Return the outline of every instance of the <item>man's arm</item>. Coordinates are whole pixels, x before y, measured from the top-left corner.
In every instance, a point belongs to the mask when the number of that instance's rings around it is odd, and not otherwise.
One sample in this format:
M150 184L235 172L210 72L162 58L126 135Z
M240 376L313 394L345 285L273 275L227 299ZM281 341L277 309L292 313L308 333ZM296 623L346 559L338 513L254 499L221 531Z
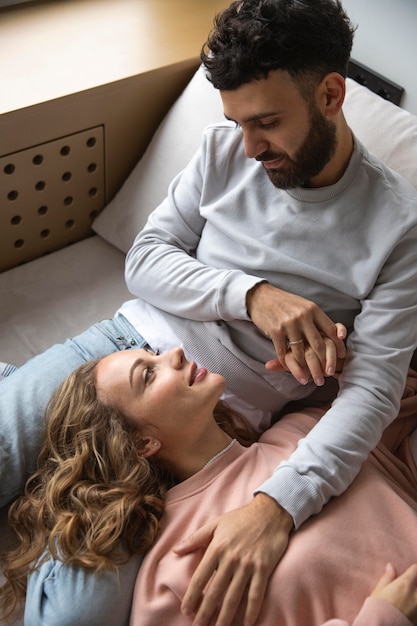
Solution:
M151 213L143 230L139 233L126 257L125 279L130 291L163 311L188 319L201 321L220 320L249 319L246 310L245 295L261 278L239 270L240 259L236 259L234 268L220 261L223 250L215 250L219 244L214 232L210 237L206 230L206 220L200 210L206 175L207 146L203 140L202 146L184 171L173 180L169 188L167 197L157 209ZM201 259L202 249L218 252L220 262L215 266L213 260Z
M172 182L166 200L151 214L145 227L137 237L126 259L126 282L130 291L162 310L180 317L198 321L237 320L252 321L264 332L270 331L282 362L286 338L291 340L293 332L300 332L300 336L307 339L318 356L307 366L303 359L304 351L300 345L292 346L304 370L293 371L298 380L304 378L322 378L326 369L323 363L324 347L323 337L329 337L335 344L339 357L344 350L343 341L336 336L334 324L320 308L307 299L273 287L275 297L268 296L268 303L263 297L258 306L259 295L264 293L264 277L251 270L252 264L248 248L254 238L249 224L244 223L238 234L240 216L229 216L227 189L221 188L220 179L233 178L233 172L223 171L229 160L227 155L216 154L215 163L211 152L214 148L205 140L187 168ZM221 206L221 215L211 217L211 205ZM210 213L210 221L206 221L204 213ZM228 215L228 226L223 225ZM268 309L269 319L264 319ZM216 167L221 171L213 174ZM250 161L244 156L244 163Z

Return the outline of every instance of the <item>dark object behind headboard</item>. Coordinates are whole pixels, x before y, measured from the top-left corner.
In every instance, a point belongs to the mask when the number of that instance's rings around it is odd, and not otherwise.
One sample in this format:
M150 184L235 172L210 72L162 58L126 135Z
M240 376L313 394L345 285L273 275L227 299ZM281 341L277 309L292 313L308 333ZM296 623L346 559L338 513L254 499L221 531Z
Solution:
M349 61L348 76L385 99L390 101L399 106L404 90L404 88L400 86L367 67L352 59Z

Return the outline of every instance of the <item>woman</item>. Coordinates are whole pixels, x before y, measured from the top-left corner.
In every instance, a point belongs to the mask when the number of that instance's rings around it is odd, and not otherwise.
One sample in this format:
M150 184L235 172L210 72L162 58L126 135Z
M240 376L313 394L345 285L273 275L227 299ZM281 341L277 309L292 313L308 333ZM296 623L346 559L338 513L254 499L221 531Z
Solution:
M15 600L24 596L25 578L29 574L24 624L127 624L131 593L142 553L154 543L160 523L162 532L142 564L136 585L131 624L190 624L193 619L181 615L179 590L184 589L193 565L193 554L181 559L172 554L172 540L178 541L181 524L188 535L194 525L249 499L262 471L271 471L270 465L287 457L320 416L318 408L281 419L259 442L247 448L234 439L246 440L243 427L234 428L228 412L217 402L224 389L224 379L186 360L180 348L158 356L141 349L117 353L82 367L63 384L49 407L48 431L36 474L28 482L25 495L12 508L12 522L20 537L20 547L8 556L8 583L3 591L3 601L10 610ZM290 621L276 621L276 590L274 578L259 624L318 624L338 613L339 606L348 616L359 610L382 563L381 550L401 572L417 560L417 552L411 537L400 540L382 524L386 544L363 565L358 554L358 566L328 590L319 589L313 580L320 575L321 563L303 579L303 561L299 561L299 580L295 582L287 612ZM394 467L397 459L384 447L375 462L345 495L330 504L327 510L296 533L282 563L293 552L297 561L301 542L313 545L318 533L313 530L323 517L336 516L350 505L366 507L368 496L362 490L372 486L379 499L377 517L389 499L394 498L399 519L394 531L417 530L413 497L417 496L412 474L390 483L386 476L385 455ZM367 624L417 625L416 575L413 567L397 579L391 565L375 593L377 597L367 602L363 610ZM304 600L307 585L311 584L316 600L312 613L300 618L300 608L293 600ZM343 538L337 525L335 546L329 538L326 550L331 554ZM176 562L175 584L165 578L173 558ZM410 578L411 586L401 599L397 588ZM240 478L239 488L227 479L227 474ZM154 568L156 558L162 566L162 579ZM351 586L338 589L342 580ZM397 461L405 472L405 462ZM338 568L344 572L343 560Z
M4 588L1 598L5 611L11 614L25 594L26 576L30 572L25 610L25 624L55 624L124 625L128 621L133 587L142 554L152 543L156 535L166 489L174 484L175 461L168 469L169 460L151 464L147 460L146 418L142 425L135 419L136 409L144 416L158 416L175 430L174 418L178 411L188 419L190 428L198 413L198 404L206 404L206 395L198 392L188 398L179 382L184 374L171 365L172 355L183 353L177 349L158 358L158 363L166 363L167 380L160 385L160 390L149 400L145 380L152 378L150 361L157 359L149 350L139 349L127 351L134 359L122 359L122 366L109 374L114 380L103 378L108 363L105 359L87 363L68 377L54 395L47 412L47 431L38 464L39 469L27 483L24 495L11 508L10 521L20 540L18 548L6 556L8 583ZM211 407L224 430L215 428L214 441L208 442L208 453L217 446L217 440L230 439L225 430L245 439L246 430L233 427L230 415L217 400L224 387L223 377L206 374L215 383L210 391ZM105 385L117 396L117 372L124 369L129 362L137 394L134 407L123 406L123 413L102 400ZM204 370L197 371L193 364L196 388Z

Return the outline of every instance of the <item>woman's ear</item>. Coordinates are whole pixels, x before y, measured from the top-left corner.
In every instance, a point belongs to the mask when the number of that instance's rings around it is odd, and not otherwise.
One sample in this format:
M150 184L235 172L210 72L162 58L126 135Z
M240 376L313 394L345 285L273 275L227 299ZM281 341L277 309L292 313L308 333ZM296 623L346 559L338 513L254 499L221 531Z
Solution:
M147 458L151 456L160 450L161 445L160 441L152 437L144 437L139 439L137 443L137 447L139 455L143 458Z
M318 88L318 104L323 114L328 118L334 118L340 111L344 101L346 90L346 83L344 77L340 74L336 72L331 72L324 77Z

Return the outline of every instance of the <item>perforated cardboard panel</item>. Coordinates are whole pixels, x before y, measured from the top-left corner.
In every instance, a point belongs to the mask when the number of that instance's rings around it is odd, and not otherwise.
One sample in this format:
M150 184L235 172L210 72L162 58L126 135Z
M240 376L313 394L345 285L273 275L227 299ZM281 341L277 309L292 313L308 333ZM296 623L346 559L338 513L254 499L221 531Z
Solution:
M0 228L1 236L0 259L0 272L22 263L34 259L91 235L91 223L105 204L104 133L103 125L86 130L0 157Z

